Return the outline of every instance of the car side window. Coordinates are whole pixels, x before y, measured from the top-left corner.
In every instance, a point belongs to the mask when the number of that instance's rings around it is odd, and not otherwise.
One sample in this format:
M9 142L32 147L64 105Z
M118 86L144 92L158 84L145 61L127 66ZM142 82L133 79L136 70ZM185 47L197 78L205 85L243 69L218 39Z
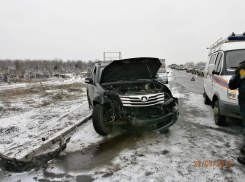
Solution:
M215 65L215 72L221 72L222 61L223 55L224 54L220 53L217 55L217 57Z
M216 55L217 54L215 54L211 56L209 64L214 64L215 59Z

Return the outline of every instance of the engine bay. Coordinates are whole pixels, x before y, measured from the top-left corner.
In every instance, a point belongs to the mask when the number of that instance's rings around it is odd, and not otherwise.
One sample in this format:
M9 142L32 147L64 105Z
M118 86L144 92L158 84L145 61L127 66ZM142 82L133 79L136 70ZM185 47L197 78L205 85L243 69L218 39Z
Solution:
M152 83L131 84L127 84L115 85L116 84L106 85L102 87L107 91L111 93L122 95L141 95L157 93L162 92L164 88L164 86L157 83L157 82L154 83L150 82Z
M117 121L124 121L132 123L136 119L142 119L142 120L151 118L160 117L167 114L171 112L172 109L175 105L175 101L172 96L171 92L168 87L160 83L156 82L144 82L146 83L123 84L107 84L102 87L106 90L106 94L105 94L109 101L110 112L111 122L114 124L119 122ZM142 97L149 95L148 98L157 95L157 98L154 98L149 101L151 103L157 102L158 99L163 95L163 102L160 104L152 104L148 106L144 106L138 107L141 105L135 106L130 106L126 107L122 98L136 97L140 95ZM132 103L139 102L133 98L133 99ZM131 102L128 98L126 102ZM142 102L142 104L146 104L147 102Z

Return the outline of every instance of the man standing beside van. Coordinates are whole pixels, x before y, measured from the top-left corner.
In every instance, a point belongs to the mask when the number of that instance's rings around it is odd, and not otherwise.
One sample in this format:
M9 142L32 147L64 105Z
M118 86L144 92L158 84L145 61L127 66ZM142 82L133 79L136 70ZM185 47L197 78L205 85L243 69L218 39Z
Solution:
M235 73L232 77L229 82L229 88L232 89L239 89L239 93L238 100L239 100L240 112L241 114L244 127L244 144L245 144L245 65L245 61L244 61L240 63L236 69ZM245 165L245 145L243 147L242 146L241 152L244 156L243 157L239 157L237 158L238 162L244 165Z

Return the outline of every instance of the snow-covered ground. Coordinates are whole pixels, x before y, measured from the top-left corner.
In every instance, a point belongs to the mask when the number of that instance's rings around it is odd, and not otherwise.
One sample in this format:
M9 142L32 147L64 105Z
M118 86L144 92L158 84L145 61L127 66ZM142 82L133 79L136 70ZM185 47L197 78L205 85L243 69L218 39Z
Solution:
M243 143L242 136L242 124L240 120L228 118L226 127L220 127L215 125L213 119L212 108L204 104L202 94L189 91L188 88L202 87L202 85L192 85L200 82L192 82L185 78L185 83L177 77L183 78L182 73L169 71L169 82L168 86L171 90L174 96L179 98L179 105L180 117L176 124L171 127L170 130L163 133L155 132L146 127L140 128L134 128L129 126L121 127L114 127L113 132L109 135L103 138L94 131L91 119L76 129L72 135L66 149L62 152L58 158L52 160L45 166L28 172L18 173L0 172L0 179L4 181L106 181L189 181L244 181L245 177L245 168L235 160L240 155L239 150ZM210 166L202 165L195 167L195 161L207 162L224 161L231 162L231 166L220 166L214 165ZM72 104L83 104L84 97L79 101L60 101L58 107L62 107L68 111ZM50 123L59 118L63 114L49 118L46 124ZM33 112L36 118L42 118L42 114ZM51 107L50 112L54 109L54 113L59 112ZM49 109L43 111L48 112Z
M79 75L77 77L75 74L71 73L72 74L66 74L69 78L56 77L49 78L44 80L32 80L31 82L23 83L12 83L11 81L11 84L3 83L5 84L0 85L0 91L3 90L9 89L24 88L30 88L36 86L40 86L40 81L43 82L44 85L54 85L67 84L77 82L83 82L84 80L84 78Z
M50 85L55 86L60 86L67 85L67 88L52 90L47 90L45 93L43 92L31 94L24 94L22 93L18 96L18 91L23 87L22 89L30 89L35 88L37 83L29 85L18 84L4 87L1 91L9 92L14 90L17 94L16 96L8 96L8 98L1 98L0 106L2 109L0 131L0 153L10 157L21 158L34 149L43 144L42 137L48 140L62 132L66 129L80 121L83 118L91 113L88 108L86 97L86 88L81 83L81 78L77 77L70 77L72 78L59 80L55 79L51 81L43 83L44 88L46 88ZM72 83L80 83L77 85Z

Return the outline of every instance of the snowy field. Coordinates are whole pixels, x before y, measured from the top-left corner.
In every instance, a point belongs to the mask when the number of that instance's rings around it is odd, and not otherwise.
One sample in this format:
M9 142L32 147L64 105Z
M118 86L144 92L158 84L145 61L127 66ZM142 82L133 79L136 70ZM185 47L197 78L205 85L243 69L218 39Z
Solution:
M97 134L94 130L91 119L77 128L72 134L66 149L57 158L50 161L45 165L27 172L17 173L12 173L4 171L0 171L0 181L97 181L194 181L244 181L245 177L245 168L238 163L236 159L239 155L239 149L243 145L242 134L242 124L240 120L228 118L227 122L227 126L221 127L214 124L212 110L211 106L204 105L201 90L201 86L202 78L196 77L196 82L190 82L192 75L182 72L169 70L169 82L168 86L171 90L174 96L179 98L179 105L180 117L176 124L172 126L169 130L163 133L155 132L146 127L140 128L135 128L128 126L114 127L113 131L109 136L103 137ZM10 104L9 108L13 107L24 108L23 110L9 111L2 115L1 122L0 133L1 151L12 156L16 154L20 156L24 155L22 150L29 151L25 147L31 143L34 145L39 145L41 136L50 136L75 123L82 117L80 113L85 113L84 115L91 113L86 104L86 92L82 86L80 90L73 89L73 91L64 89L51 90L44 95L41 93L34 94L30 97L12 98L9 100ZM202 165L195 167L195 161L213 161L231 161L231 166L208 166ZM52 99L57 94L66 95L57 99ZM52 101L50 104L42 106L43 101ZM74 80L66 80L71 84L78 81ZM5 107L4 103L0 103L2 107ZM34 100L31 102L25 102L28 100Z
M48 140L53 138L67 128L75 124L84 117L91 113L87 107L86 96L86 89L85 84L83 84L80 77L74 76L68 79L62 79L58 78L42 83L45 90L43 93L40 83L21 84L7 85L1 88L1 101L0 106L1 110L0 143L1 144L0 151L1 154L18 159L23 157L35 148L37 148L43 144L42 138Z

